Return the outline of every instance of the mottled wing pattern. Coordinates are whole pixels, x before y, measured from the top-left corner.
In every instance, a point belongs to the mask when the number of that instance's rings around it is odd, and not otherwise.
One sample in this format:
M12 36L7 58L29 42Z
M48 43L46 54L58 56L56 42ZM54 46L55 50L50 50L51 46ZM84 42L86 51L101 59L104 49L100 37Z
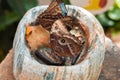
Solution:
M50 31L51 29L51 27L55 20L56 21L58 19L60 19L64 17L62 13L62 10L59 4L59 2L55 1L53 1L50 5L43 13L39 15L35 23L35 24L39 25L37 24L40 24L45 28Z
M86 39L85 34L83 30L80 26L81 26L78 20L70 17L66 17L60 20L57 20L53 25L51 31L50 37L51 41L50 39L51 42L50 42L52 46L51 47L53 51L53 53L57 55L58 56L62 57L65 60L63 60L65 64L65 65L69 65L74 64L77 58L80 54L82 52L83 46L85 46Z
M44 28L50 32L50 40L48 40L50 46L48 47L43 46L35 50L33 55L34 55L41 61L46 64L55 65L72 65L76 63L76 61L78 58L83 49L83 46L85 46L86 40L85 34L83 29L81 27L81 23L80 25L79 20L73 17L67 16L67 14L65 6L62 0L55 0L57 1L53 1L50 5L43 13L39 15L35 23L35 25L40 25Z

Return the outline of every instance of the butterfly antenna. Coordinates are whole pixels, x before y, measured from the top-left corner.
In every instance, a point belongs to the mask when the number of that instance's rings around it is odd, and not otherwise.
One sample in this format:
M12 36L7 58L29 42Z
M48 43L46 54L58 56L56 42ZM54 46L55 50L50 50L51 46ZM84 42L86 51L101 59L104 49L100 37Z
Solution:
M67 10L63 1L64 0L56 0L59 4L61 8L62 12L62 13L65 17L67 14Z

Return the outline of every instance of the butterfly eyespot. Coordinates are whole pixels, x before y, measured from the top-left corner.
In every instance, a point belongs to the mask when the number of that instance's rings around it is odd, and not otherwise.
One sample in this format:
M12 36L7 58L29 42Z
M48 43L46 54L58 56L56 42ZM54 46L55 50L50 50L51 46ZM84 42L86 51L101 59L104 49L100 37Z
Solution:
M64 39L59 40L63 43L67 42L64 40L66 39Z
M62 38L58 40L59 44L64 45L66 45L66 40L63 38Z

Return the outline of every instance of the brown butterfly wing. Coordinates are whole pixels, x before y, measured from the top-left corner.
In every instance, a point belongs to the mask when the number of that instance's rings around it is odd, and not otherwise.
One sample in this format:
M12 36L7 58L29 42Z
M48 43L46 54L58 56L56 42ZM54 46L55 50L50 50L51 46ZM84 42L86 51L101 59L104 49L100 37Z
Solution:
M35 23L37 25L41 24L43 27L50 31L51 29L51 27L55 20L56 21L58 19L60 19L64 17L62 14L62 11L60 7L58 2L57 1L53 1L50 5L43 13L39 15Z
M53 1L45 11L46 12L52 13L53 14L62 13L62 11L60 7L58 2L57 1Z
M86 39L85 35L83 31L80 27L81 25L79 24L77 19L74 19L70 17L66 17L61 20L58 20L54 23L52 27L50 36L51 42L51 47L54 53L55 54L61 57L64 57L65 59L65 64L66 62L68 66L70 63L70 65L75 63L75 61L82 51L83 47L85 43ZM73 32L76 34L71 33ZM76 29L76 33L75 31Z
M61 2L58 2L58 0L54 1L49 5L49 6L43 13L38 16L36 20L32 25L41 25L46 29L50 31L51 31L51 28L53 24L55 21L64 17L62 14L62 12L61 8L59 4ZM56 65L54 64L59 65L64 65L64 58L61 57L55 54L54 53L52 49L51 51L51 48L46 47L44 48L45 47L39 49L39 47L35 52L35 56L40 60L44 62L42 63L51 64L51 65L53 64Z

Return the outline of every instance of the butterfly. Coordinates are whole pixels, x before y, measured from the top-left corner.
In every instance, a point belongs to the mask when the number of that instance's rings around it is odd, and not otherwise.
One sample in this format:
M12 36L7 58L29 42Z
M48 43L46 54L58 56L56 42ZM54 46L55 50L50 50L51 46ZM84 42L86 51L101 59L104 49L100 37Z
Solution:
M67 16L67 12L65 6L62 1L63 0L55 0L57 1L53 1L45 11L41 14L40 14L36 20L35 26L36 24L38 28L32 28L30 29L35 30L31 33L28 28L28 33L30 32L26 38L27 39L31 38L32 35L38 35L36 39L33 39L34 42L36 40L39 44L35 43L37 44L32 48L36 48L35 49L32 53L33 53L32 55L41 63L51 65L72 65L76 64L76 62L82 51L84 46L85 46L86 40L85 33L81 26L81 23L80 25L79 20L73 17ZM28 40L27 40L29 44L33 43ZM43 39L47 39L47 43L45 40ZM41 34L36 34L39 33ZM40 37L42 36L43 38ZM38 26L39 25L41 26ZM44 32L41 32L42 31ZM46 36L43 36L44 35ZM37 47L38 46L40 47Z
M85 46L86 40L85 33L81 27L81 26L78 20L68 16L67 16L62 19L56 20L52 26L50 33L50 47L44 47L35 51L35 55L39 58L39 60L46 64L53 65L74 65L79 56L82 51L83 47Z
M59 57L54 54L53 55L53 50L51 50L50 46L49 45L51 44L48 44L49 43L50 39L49 41L49 36L48 32L49 30L50 33L51 29L51 28L54 22L59 19L63 18L67 15L67 11L65 6L62 0L54 0L45 11L38 16L35 22L31 23L31 26L28 26L26 32L27 30L26 35L26 40L28 44L28 45L30 48L33 54L31 55L33 55L38 58L39 58L39 62L40 61L47 64L55 64L53 65L57 64L57 65L61 64L61 65L63 64L60 57ZM38 36L33 40L32 41L31 37L33 38L34 35ZM43 39L40 37L42 36L45 38ZM47 42L46 41L46 40L43 40L46 39L47 39L48 42ZM48 45L46 46L46 42L47 44ZM34 42L37 41L37 43ZM45 32L40 32L43 31ZM47 29L45 30L43 29ZM47 30L48 30L47 32L46 30ZM44 34L45 36L43 36ZM34 47L33 45L34 43ZM49 46L49 47L46 47L48 46ZM29 30L30 29L32 30ZM41 34L38 34L39 33Z
M77 59L82 51L83 47L85 46L86 40L85 33L81 27L81 26L78 20L71 17L66 17L60 20L57 20L53 25L51 31L50 37L51 41L50 39L51 42L50 42L52 46L51 47L53 51L53 53L57 55L58 56L62 57L65 65L71 65L75 64Z
M38 16L34 24L39 25L40 24L46 29L50 31L51 29L52 24L58 19L60 19L67 15L67 11L65 6L62 0L54 0L44 12Z

